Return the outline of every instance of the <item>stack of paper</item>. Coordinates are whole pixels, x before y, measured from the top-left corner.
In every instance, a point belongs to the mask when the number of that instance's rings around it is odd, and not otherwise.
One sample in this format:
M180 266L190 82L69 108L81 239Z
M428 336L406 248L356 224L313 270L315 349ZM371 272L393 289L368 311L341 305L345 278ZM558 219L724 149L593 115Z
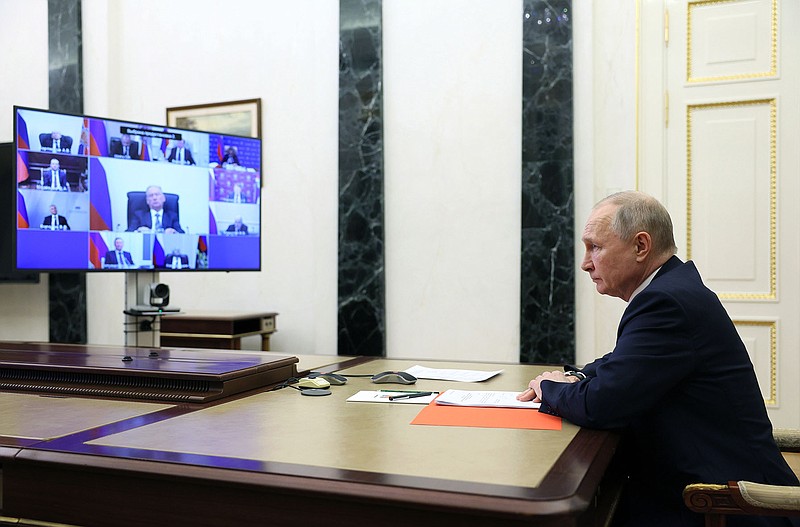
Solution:
M436 404L445 405L479 407L512 408L516 408L535 409L540 407L541 403L535 403L531 401L523 402L516 399L516 396L521 392L503 391L478 391L456 390L449 389L445 391L435 400Z

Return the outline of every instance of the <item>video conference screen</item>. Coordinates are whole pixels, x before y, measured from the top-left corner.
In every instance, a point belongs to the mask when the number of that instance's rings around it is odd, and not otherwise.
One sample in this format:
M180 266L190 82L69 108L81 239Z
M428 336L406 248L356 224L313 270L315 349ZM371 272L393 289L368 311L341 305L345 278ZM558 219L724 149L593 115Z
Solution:
M14 169L16 176L16 226L12 243L16 270L37 271L232 271L260 270L261 225L260 204L261 176L261 139L52 112L38 109L14 107Z

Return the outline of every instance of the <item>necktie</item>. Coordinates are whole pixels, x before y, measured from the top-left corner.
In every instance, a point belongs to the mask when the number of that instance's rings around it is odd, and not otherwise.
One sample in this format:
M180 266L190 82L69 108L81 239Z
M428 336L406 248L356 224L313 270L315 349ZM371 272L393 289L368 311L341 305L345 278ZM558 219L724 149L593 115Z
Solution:
M180 260L179 257L175 256L173 258L172 264L172 268L175 269L179 268L180 264Z
M123 255L121 251L118 251L117 255L118 265L121 267L125 267L126 262L125 261Z
M60 140L56 139L54 143L54 148L55 150L59 150L60 148Z
M183 150L181 147L178 152L178 159L180 163L183 163Z
M51 225L52 229L56 229L59 225L58 219L57 215L53 215L51 218Z
M156 230L162 230L162 225L160 217L160 212L156 212L155 216L156 220L156 222L155 226Z
M129 148L128 146L124 146L123 149L123 155L127 155L126 156L129 154L128 149Z
M52 184L53 188L60 188L60 180L58 171L53 171L53 182Z

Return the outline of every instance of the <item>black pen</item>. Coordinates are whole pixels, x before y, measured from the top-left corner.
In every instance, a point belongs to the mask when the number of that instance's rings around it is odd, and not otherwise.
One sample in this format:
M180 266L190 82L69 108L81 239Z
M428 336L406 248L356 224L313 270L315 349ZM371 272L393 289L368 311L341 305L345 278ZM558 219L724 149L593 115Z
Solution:
M418 392L416 393L406 393L401 395L391 396L389 398L390 401L401 399L407 399L420 397L424 397L428 396L433 395L434 392Z

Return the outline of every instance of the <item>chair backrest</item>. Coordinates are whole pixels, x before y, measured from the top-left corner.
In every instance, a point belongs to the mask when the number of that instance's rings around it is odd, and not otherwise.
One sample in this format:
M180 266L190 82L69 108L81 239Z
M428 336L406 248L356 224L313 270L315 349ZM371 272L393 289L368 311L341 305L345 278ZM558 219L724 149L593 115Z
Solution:
M41 133L38 136L41 147L45 147L44 143L46 139L49 144L48 148L52 146L51 137L52 133L47 132ZM73 140L70 136L62 135L61 138L61 145L63 149L70 149L72 145Z
M127 193L128 200L127 215L129 226L136 214L136 211L148 211L148 208L144 191L131 191ZM179 195L172 193L164 193L166 200L164 206L164 210L174 212L179 220Z

